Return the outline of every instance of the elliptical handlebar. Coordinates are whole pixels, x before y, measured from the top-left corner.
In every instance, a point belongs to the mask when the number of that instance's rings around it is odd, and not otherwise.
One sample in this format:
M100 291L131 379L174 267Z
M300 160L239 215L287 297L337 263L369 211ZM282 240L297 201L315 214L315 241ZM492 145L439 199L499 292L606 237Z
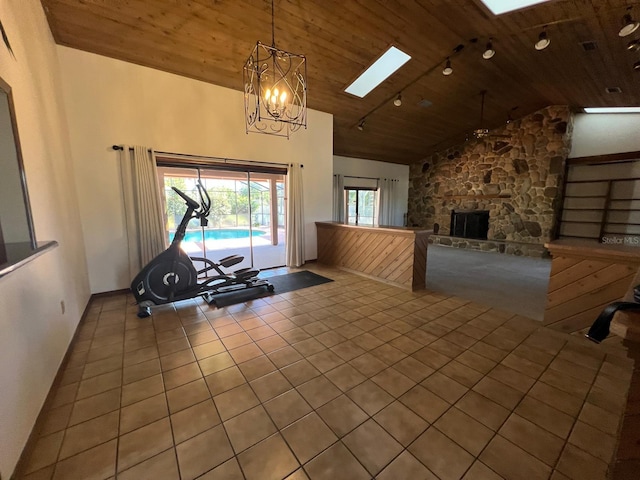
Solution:
M186 202L188 206L195 210L197 210L200 206L197 202L188 196L176 187L172 187L173 190ZM200 187L199 183L197 187Z

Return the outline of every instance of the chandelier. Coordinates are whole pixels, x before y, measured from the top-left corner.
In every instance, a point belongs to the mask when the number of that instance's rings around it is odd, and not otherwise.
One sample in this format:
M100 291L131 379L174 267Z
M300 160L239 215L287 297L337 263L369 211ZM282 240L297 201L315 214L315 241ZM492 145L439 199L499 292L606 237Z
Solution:
M272 22L272 45L268 46L258 41L243 67L245 119L246 132L261 133L289 137L290 133L297 131L302 127L306 128L307 104L307 82L306 59L304 55L291 53L277 48L275 43L274 7L272 0L271 4Z

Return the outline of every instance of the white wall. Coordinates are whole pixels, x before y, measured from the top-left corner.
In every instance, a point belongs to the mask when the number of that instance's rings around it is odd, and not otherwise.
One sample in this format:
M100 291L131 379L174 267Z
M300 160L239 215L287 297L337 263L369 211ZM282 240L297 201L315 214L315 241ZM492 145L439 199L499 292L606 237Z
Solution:
M640 114L583 114L575 114L572 141L572 147L569 158L636 151L640 151Z
M75 185L73 179L68 130L61 100L62 95L56 49L39 0L0 0L0 16L15 54L15 60L0 41L0 76L12 87L18 127L37 240L58 240L60 247L47 252L21 268L0 279L0 476L4 479L10 478L89 298L89 287ZM66 313L61 312L61 301L65 301Z
M65 47L58 47L63 80L64 96L70 129L75 172L80 202L80 210L89 266L92 293L128 288L131 280L128 276L125 228L117 153L110 149L111 144L128 144L148 146L160 151L281 163L297 162L303 164L304 201L306 230L305 259L315 259L317 255L315 221L331 219L332 177L332 116L321 112L308 111L308 129L294 133L290 139L265 135L245 133L243 97L241 92Z
M398 226L404 226L404 216L407 211L408 199L409 177L409 166L357 158L338 156L333 156L333 174L339 174L347 176L354 176L398 179L399 183L396 196L394 220L393 225Z

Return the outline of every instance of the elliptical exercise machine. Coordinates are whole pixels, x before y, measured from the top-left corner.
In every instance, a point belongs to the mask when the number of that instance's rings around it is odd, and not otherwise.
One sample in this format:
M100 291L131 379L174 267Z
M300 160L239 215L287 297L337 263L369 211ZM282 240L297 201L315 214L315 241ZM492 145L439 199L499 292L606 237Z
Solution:
M186 203L187 209L179 225L169 248L158 255L145 266L132 281L131 289L139 307L137 317L144 318L150 316L152 306L202 296L210 304L215 303L214 295L242 289L262 287L273 293L274 287L267 280L256 278L260 271L256 269L244 268L231 273L225 273L221 267L228 268L243 261L244 257L235 254L224 258L216 263L208 259L200 257L189 257L180 247L186 233L187 226L192 219L199 219L202 227L207 227L211 204L210 196L198 181L197 186L200 204L175 187L171 187ZM204 281L198 284L198 276L214 270L215 274ZM205 266L197 271L193 262L202 262Z

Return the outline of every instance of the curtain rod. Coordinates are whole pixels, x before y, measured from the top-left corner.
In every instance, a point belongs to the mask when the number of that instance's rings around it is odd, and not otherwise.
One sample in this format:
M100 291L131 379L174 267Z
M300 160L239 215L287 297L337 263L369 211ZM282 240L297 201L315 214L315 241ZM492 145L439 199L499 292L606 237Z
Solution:
M156 154L177 157L185 157L217 161L221 163L247 164L250 165L254 164L259 165L270 165L282 167L288 165L293 165L288 163L284 164L275 162L261 162L248 160L232 159L199 155L175 153L173 152L155 151L151 149L147 149L150 152L154 151ZM120 151L124 150L124 147L120 145L112 145L112 150ZM130 152L134 150L132 147L129 147ZM300 167L302 168L305 166L301 164Z

